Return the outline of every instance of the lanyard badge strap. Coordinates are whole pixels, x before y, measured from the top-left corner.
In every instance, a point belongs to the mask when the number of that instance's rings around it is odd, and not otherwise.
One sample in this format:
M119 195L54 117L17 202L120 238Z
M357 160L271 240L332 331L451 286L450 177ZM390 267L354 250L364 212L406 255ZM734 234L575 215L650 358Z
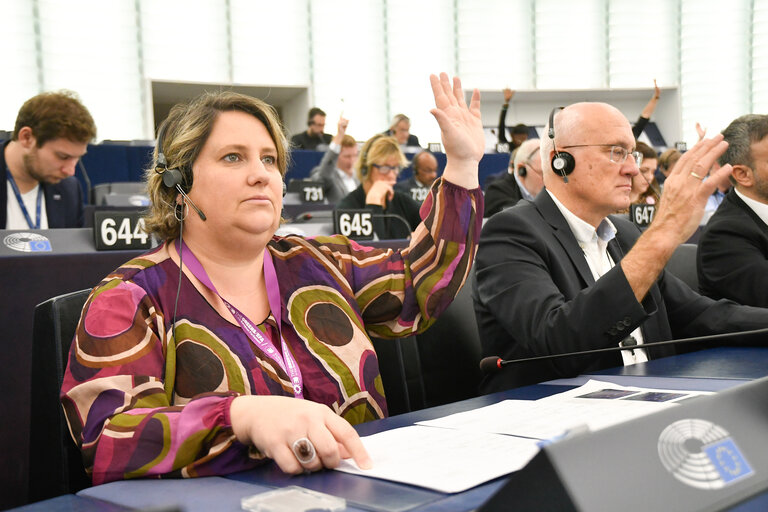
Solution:
M303 398L303 382L300 370L281 333L281 304L278 283L273 261L268 249L264 249L264 274L269 306L277 324L277 331L281 342L282 356L269 337L269 334L265 335L252 321L220 295L202 266L183 241L181 247L182 257L193 275L212 291L218 295L240 325L242 330L251 341L281 367L291 379L295 398Z

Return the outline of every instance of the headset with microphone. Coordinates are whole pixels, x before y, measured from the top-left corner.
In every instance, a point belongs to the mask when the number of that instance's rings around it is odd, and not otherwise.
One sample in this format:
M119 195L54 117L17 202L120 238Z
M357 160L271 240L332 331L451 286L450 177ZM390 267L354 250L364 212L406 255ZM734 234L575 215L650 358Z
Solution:
M360 158L361 165L360 166L360 172L363 177L367 177L369 172L368 155L372 146L374 145L376 141L386 136L385 134L375 134L364 146Z
M562 176L564 183L568 184L568 180L567 176L575 170L575 159L570 153L558 150L556 145L555 138L554 118L556 110L562 110L566 107L554 107L549 116L549 121L548 136L552 141L554 153L551 162L551 168Z
M188 193L192 186L193 174L190 169L184 167L178 168L168 168L167 160L163 150L165 133L166 133L168 123L167 119L161 126L158 135L156 166L155 171L161 175L163 184L167 188L176 190L183 198L196 212L203 221L207 219L205 215L194 203L189 197Z

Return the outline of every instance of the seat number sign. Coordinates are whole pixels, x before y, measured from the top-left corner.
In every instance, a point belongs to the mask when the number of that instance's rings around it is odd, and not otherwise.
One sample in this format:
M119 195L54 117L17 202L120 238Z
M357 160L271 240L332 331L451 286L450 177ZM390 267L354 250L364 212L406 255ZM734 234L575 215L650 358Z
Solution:
M302 203L322 203L324 200L323 188L321 182L309 181L304 180L301 184L299 195Z
M334 210L334 231L351 239L356 240L373 240L373 235L372 212L362 209L363 210L339 209L341 210Z
M655 205L645 204L633 204L630 208L630 219L635 225L641 228L648 227L652 221L655 213Z
M151 248L151 237L144 231L144 221L139 211L94 211L94 233L96 250L118 250L147 249Z

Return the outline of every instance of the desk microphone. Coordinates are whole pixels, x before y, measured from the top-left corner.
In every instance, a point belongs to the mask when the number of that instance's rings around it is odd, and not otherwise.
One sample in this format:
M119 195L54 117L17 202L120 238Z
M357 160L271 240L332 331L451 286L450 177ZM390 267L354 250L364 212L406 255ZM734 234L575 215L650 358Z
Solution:
M84 180L86 184L86 188L87 188L86 192L89 204L93 203L92 193L93 195L93 189L92 184L86 169L83 163L82 164L82 159L78 159L78 166L81 171Z
M382 214L372 214L372 218L387 218L396 219L403 224L406 228L409 235L413 231L410 225L405 218L398 214L386 213Z
M301 222L305 222L317 219L331 219L333 212L332 210L319 210L315 211L304 212L295 217L293 221L297 223Z
M647 343L636 345L624 344L626 345L579 351L553 354L517 359L505 360L497 356L484 357L480 362L479 366L482 372L486 374L494 373L500 370L506 365L536 361L556 359L567 357L615 352L624 350L641 349L663 346L699 342L706 342L725 339L742 336L748 336L764 334L768 334L768 328L761 328L752 330L701 336L688 338L655 342Z

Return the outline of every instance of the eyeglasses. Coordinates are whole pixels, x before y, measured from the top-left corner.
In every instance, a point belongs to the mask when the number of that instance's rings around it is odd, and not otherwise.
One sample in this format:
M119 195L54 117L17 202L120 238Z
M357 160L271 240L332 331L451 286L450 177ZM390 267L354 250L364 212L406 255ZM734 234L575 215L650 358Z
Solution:
M619 164L623 164L629 155L631 155L635 161L638 167L642 164L643 156L639 151L630 151L623 147L609 144L584 144L580 145L573 145L563 146L560 148L565 149L579 147L610 147L611 151L610 156L610 161Z
M387 165L371 164L371 166L377 170L380 174L385 175L393 172L398 176L401 171L401 166L391 166Z

